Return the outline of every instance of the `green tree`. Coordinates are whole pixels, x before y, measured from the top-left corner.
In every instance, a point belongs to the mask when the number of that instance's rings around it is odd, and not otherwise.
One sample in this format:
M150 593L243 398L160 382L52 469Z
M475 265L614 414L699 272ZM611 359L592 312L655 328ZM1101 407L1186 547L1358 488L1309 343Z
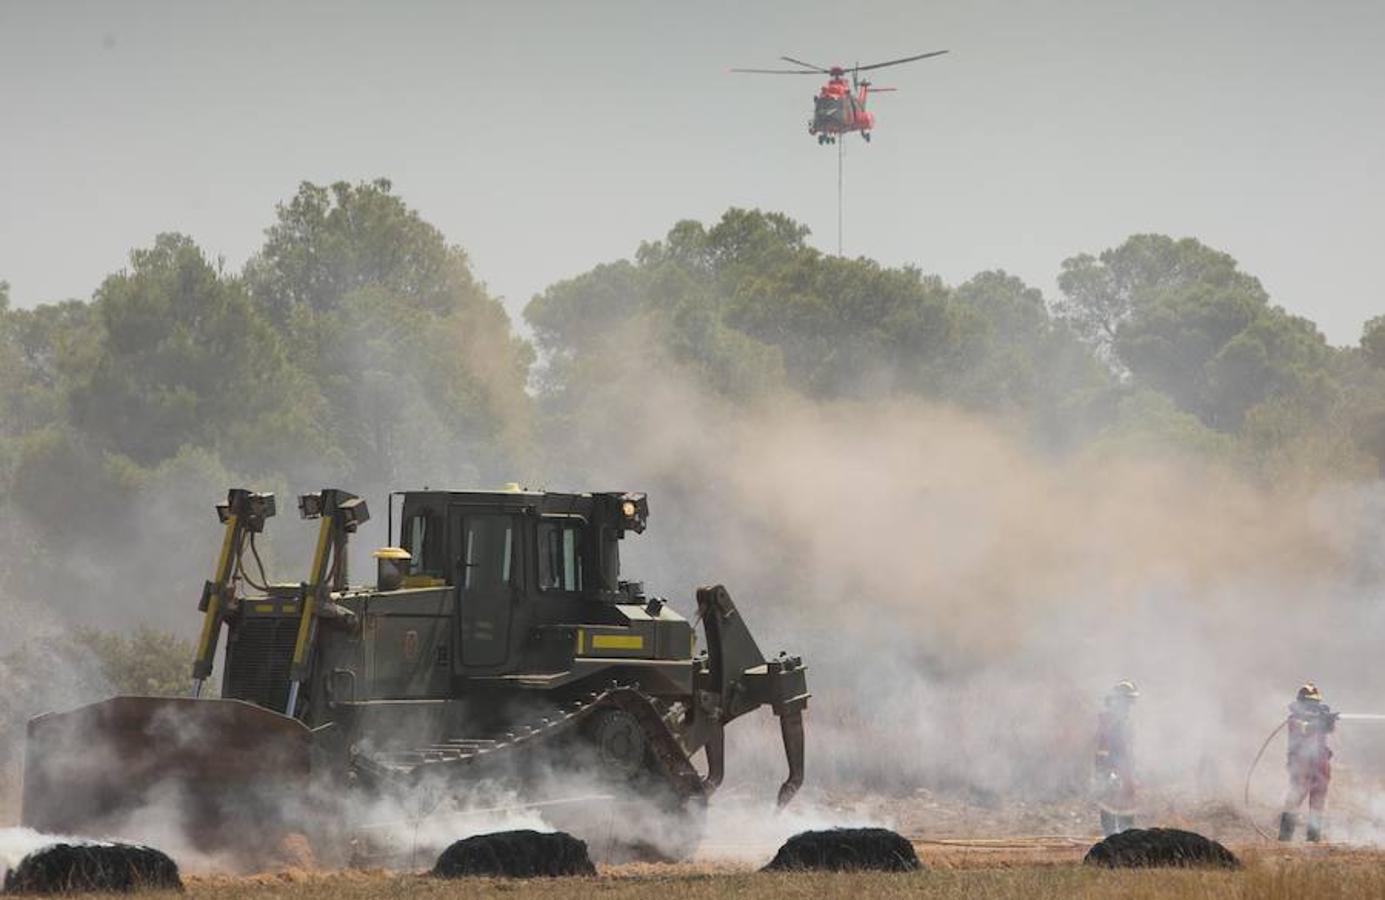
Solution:
M464 250L447 244L441 233L395 196L387 178L354 185L338 181L329 187L303 182L293 199L277 206L277 220L267 231L265 245L246 268L257 297L278 323L286 324L296 311L332 312L346 295L359 288L374 287L387 291L397 302L413 309L444 315L462 306L483 304L490 299L472 275Z
M1132 457L1145 456L1164 459L1172 457L1227 463L1234 460L1235 447L1234 438L1209 428L1196 417L1181 409L1167 395L1148 389L1127 390L1117 399L1115 412L1110 421L1083 450L1087 453L1102 456Z
M147 626L141 626L128 633L110 632L85 626L75 629L75 652L91 654L97 662L101 675L112 693L124 695L177 696L186 693L190 680L189 670L194 651L193 642L185 638Z
M532 301L524 312L548 364L540 382L549 401L565 393L591 394L597 380L650 365L679 365L717 393L740 398L781 386L818 398L910 393L956 402L970 407L1026 412L1043 406L1043 418L1054 422L1076 392L1103 389L1109 381L1087 348L1049 314L1041 294L1004 273L986 273L955 290L912 267L888 268L870 260L829 257L806 245L807 229L780 214L731 209L711 228L690 220L677 223L662 240L641 244L633 260L607 264L551 287ZM652 345L659 351L647 360L643 351Z
M45 536L73 541L84 538L119 537L110 532L110 523L121 519L131 507L130 502L142 484L143 472L125 457L102 450L79 431L66 424L58 424L30 432L19 441L15 469L7 499L25 513L28 523L39 528Z
M1378 316L1371 319L1364 324L1360 344L1360 348L1373 367L1380 368L1385 368L1385 316Z
M1191 238L1178 240L1159 234L1133 235L1118 247L1103 251L1098 257L1083 253L1063 261L1058 283L1064 298L1056 306L1057 313L1106 360L1119 368L1115 347L1121 326L1157 295L1195 285L1217 288L1231 288L1247 295L1267 299L1258 281L1239 271L1234 259Z
M1258 280L1240 271L1233 257L1195 241L1148 234L1135 236L1096 257L1084 254L1065 261L1059 283L1066 298L1057 307L1064 319L1134 386L1158 389L1211 427L1235 432L1247 411L1268 398L1294 392L1329 361L1329 348L1312 323L1272 305Z
M1325 370L1303 378L1296 390L1272 395L1247 411L1239 431L1241 450L1250 470L1275 483L1294 481L1309 483L1370 477L1378 473L1381 448L1374 444L1379 438L1379 393L1373 410L1361 403L1362 397L1356 396Z
M1164 293L1153 299L1122 326L1115 349L1135 381L1163 391L1210 426L1225 431L1237 430L1246 411L1265 399L1295 391L1327 362L1330 349L1311 322L1269 305L1262 295L1250 294L1238 288L1194 285Z
M68 398L74 386L89 377L100 354L103 330L95 318L90 304L75 299L54 304L43 304L31 309L4 309L0 303L0 412L0 436L16 437L40 428L66 421L69 415Z
M472 275L466 255L392 193L391 183L383 179L354 185L339 181L328 188L304 182L293 199L279 207L262 249L246 266L246 278L256 302L287 334L295 356L321 388L329 410L320 421L349 461L346 473L357 484L393 483L400 479L439 481L509 475L524 468L529 422L526 385L533 349L513 332L505 310Z
M952 297L977 324L969 336L965 364L960 369L956 395L970 407L993 411L1028 415L1055 437L1081 418L1079 407L1087 400L1111 388L1111 378L1066 322L1053 318L1041 292L1002 270L982 272L957 287Z
M248 470L270 470L326 448L312 424L322 411L314 385L289 360L287 350L266 320L257 313L239 280L219 273L189 237L165 233L149 248L132 252L130 269L108 277L96 293L95 308L104 336L100 354L89 378L71 392L74 424L105 446L146 466L171 457L185 444L213 448Z
M613 335L657 345L669 360L701 374L703 382L723 393L740 397L782 383L810 395L826 397L884 390L943 390L951 354L958 350L965 325L944 284L913 269L888 269L871 261L831 258L806 245L807 229L780 214L731 209L711 228L689 221L677 223L662 241L642 244L633 261L610 264L550 288L531 302L525 313L550 364L544 383L551 389L570 380L572 367L609 344Z

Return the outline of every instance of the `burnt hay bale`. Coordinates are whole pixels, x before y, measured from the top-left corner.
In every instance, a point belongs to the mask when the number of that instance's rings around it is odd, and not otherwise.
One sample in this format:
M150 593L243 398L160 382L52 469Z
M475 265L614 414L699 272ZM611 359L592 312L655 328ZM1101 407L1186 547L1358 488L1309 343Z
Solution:
M881 828L835 828L826 830L808 831L795 835L783 844L772 861L764 867L764 871L794 871L815 870L838 871L913 871L922 867L912 844L896 832Z
M1242 865L1235 855L1220 843L1193 832L1167 828L1131 829L1109 836L1091 847L1084 858L1084 864L1115 868L1124 867L1200 867L1237 869Z
M39 894L100 892L126 892L144 889L182 890L183 886L176 863L161 851L145 846L126 844L85 844L55 843L31 852L5 875L4 893Z
M499 876L517 878L583 875L592 876L597 874L584 841L564 832L543 833L530 830L515 830L473 836L453 843L438 858L432 874L443 879L471 876Z

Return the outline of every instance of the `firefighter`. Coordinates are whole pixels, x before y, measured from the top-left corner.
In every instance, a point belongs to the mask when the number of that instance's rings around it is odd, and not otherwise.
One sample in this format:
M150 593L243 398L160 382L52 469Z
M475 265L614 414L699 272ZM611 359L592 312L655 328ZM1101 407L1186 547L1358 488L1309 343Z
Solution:
M1323 702L1321 692L1310 681L1299 688L1295 701L1289 705L1289 714L1286 725L1288 735L1287 766L1290 784L1280 820L1279 841L1292 840L1297 824L1297 812L1307 798L1309 808L1306 826L1306 839L1310 842L1321 841L1322 815L1331 778L1331 750L1327 745L1327 736L1334 731L1339 714L1333 711Z
M1136 796L1136 784L1134 776L1132 708L1139 693L1132 681L1124 680L1117 683L1105 699L1098 721L1094 767L1102 833L1107 836L1132 828Z

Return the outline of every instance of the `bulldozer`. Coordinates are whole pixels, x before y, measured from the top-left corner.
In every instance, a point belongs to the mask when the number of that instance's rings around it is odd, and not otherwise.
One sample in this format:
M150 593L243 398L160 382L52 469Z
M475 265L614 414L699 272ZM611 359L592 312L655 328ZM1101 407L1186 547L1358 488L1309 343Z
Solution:
M36 717L28 723L21 823L49 833L122 836L155 818L202 850L253 854L280 833L302 833L322 858L350 847L355 858L383 808L417 817L499 798L561 812L636 801L686 825L668 856L692 851L706 801L724 780L726 724L764 705L778 717L788 769L776 802L786 805L803 784L806 668L798 656L765 657L724 586L699 588L693 622L621 574L620 542L647 527L649 498L638 492L560 493L509 487L490 491L409 490L388 494L387 545L375 551L376 585L353 587L348 578L348 541L370 517L365 499L333 487L297 497L299 515L318 524L313 556L306 580L279 584L268 579L256 540L276 513L275 495L236 487L216 509L224 530L214 571L200 595L201 626L188 697L125 696ZM219 670L219 697L205 687Z

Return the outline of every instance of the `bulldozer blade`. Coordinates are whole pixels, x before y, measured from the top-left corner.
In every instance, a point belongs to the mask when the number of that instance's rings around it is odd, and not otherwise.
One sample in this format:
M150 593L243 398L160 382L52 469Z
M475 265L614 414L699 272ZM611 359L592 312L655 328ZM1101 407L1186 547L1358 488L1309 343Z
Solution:
M121 696L68 711L41 715L28 722L21 818L23 825L45 832L97 836L137 837L152 827L180 830L194 847L220 850L236 845L235 834L263 833L287 792L304 790L311 775L313 732L296 720L240 700Z

